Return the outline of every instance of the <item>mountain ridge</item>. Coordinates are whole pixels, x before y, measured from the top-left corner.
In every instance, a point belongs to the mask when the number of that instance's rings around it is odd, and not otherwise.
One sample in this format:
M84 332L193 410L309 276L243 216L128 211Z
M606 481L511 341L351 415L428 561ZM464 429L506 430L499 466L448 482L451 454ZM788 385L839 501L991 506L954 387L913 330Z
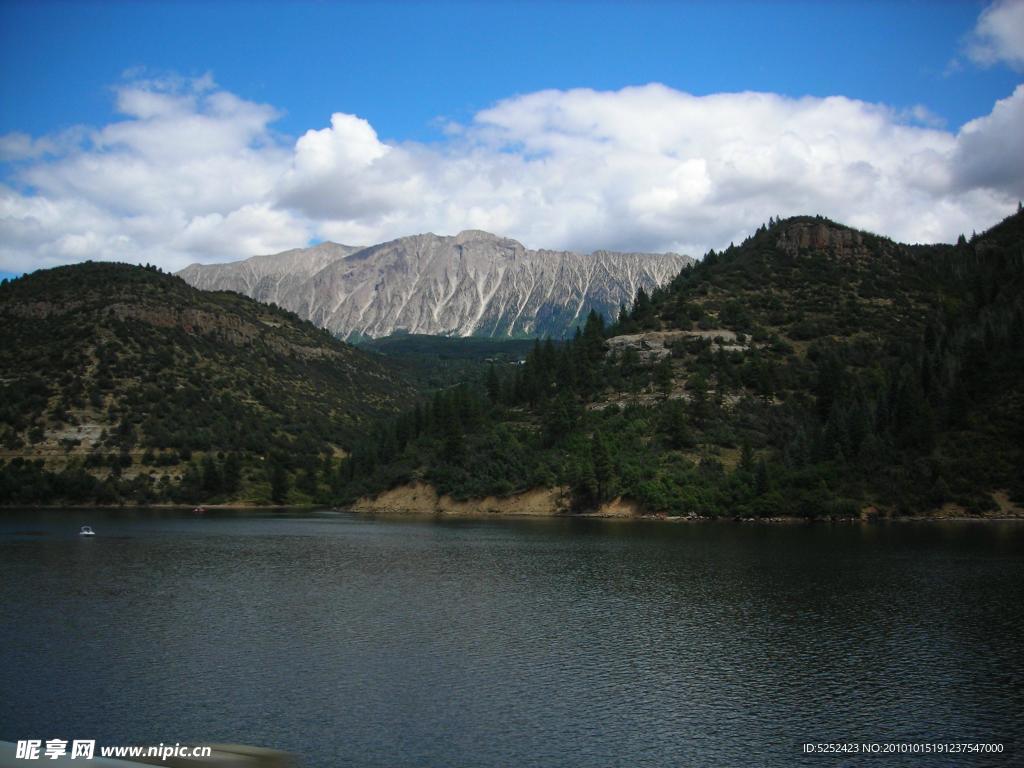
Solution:
M206 290L232 290L262 301L273 301L345 339L380 338L402 330L410 333L459 336L569 337L591 308L611 319L623 304L628 305L640 287L650 291L667 282L694 259L684 255L595 251L589 254L551 250L530 250L514 239L471 228L449 237L426 232L360 248L345 245L326 250L320 245L218 265L190 265L177 274L193 286Z

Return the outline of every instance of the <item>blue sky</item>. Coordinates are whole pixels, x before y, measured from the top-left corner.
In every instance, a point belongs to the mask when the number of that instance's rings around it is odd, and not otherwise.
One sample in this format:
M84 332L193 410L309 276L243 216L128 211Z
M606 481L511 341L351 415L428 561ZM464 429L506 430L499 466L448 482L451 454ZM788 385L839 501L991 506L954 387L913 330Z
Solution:
M0 2L0 130L7 162L1 165L0 272L90 258L152 259L175 268L190 260L214 261L326 239L367 242L428 229L446 233L470 226L498 230L535 246L688 250L720 247L772 215L821 212L904 239L939 239L991 224L1021 191L1021 176L1002 169L983 146L1014 141L1021 81L1020 2L676 3L270 3ZM207 194L232 173L233 189ZM185 168L212 168L209 183ZM732 144L715 140L743 123ZM87 175L99 172L112 181L105 189ZM748 90L766 95L768 102L739 98ZM183 189L179 196L160 197L160 186ZM833 192L837 184L850 189L850 204ZM960 129L977 118L985 120L978 131ZM887 145L877 160L870 142Z
M586 87L603 90L654 82L699 95L724 91L769 91L795 96L839 95L906 108L922 104L953 127L988 111L994 101L1010 94L1019 77L1006 67L949 67L985 3L973 2L629 3L243 3L36 2L2 4L2 131L20 130L36 134L80 123L101 124L112 117L110 87L135 70L197 76L211 71L220 85L247 98L274 104L286 112L277 128L293 134L324 124L332 111L349 111L369 120L384 139L437 139L437 118L464 119L501 98L544 89Z

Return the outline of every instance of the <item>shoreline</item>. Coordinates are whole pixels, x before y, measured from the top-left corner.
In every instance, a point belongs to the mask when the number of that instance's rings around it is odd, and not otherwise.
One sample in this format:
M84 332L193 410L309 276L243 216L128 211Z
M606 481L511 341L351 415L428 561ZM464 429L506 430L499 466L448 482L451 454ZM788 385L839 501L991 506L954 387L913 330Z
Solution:
M108 510L153 510L178 511L192 513L198 507L202 507L206 513L221 511L269 511L274 510L288 512L333 509L321 504L295 505L265 505L250 503L211 504L193 505L167 504L134 504L106 505L57 504L19 505L0 505L0 518L5 511L16 510L28 511L61 510L77 511ZM194 513L198 517L205 513Z
M999 508L987 514L971 515L961 506L949 503L917 515L898 515L874 505L862 506L859 515L847 517L831 516L814 517L792 516L778 516L769 518L701 515L674 515L645 512L633 501L617 497L602 504L598 509L575 513L570 511L568 487L556 487L530 490L504 497L490 496L478 499L457 500L446 494L439 494L432 485L419 481L398 486L371 497L362 497L347 508L354 512L370 516L429 517L437 519L539 517L570 519L592 519L680 523L691 522L724 522L786 524L817 522L846 523L897 520L933 520L996 521L1024 520L1024 509L1010 501L1006 491L997 491L992 495Z
M634 503L618 498L604 504L600 509L583 512L570 512L560 489L537 489L506 497L487 497L483 499L456 500L444 495L438 496L432 487L423 484L411 487L401 486L371 498L365 497L343 507L318 504L275 505L244 503L201 505L204 513L195 513L192 505L168 504L80 505L53 504L0 506L0 519L8 512L44 512L49 511L98 512L131 511L172 512L199 518L220 512L253 512L354 514L370 519L473 520L547 519L558 520L594 520L624 522L765 524L769 525L937 522L1024 522L1024 510L1014 506L989 514L951 514L947 506L926 513L907 515L872 513L849 517L831 516L812 517L796 516L755 517L695 515L676 515L644 512Z
M645 514L629 517L596 513L536 514L504 514L489 512L470 513L457 515L440 512L424 512L413 510L392 510L372 511L349 509L337 509L338 513L351 513L368 519L435 520L587 520L607 522L636 523L699 524L703 523L773 525L830 524L840 525L859 524L872 525L894 523L929 523L944 522L967 523L1024 523L1024 516L970 516L912 515L864 518L860 517L807 517L789 516L765 518L727 516L694 516Z

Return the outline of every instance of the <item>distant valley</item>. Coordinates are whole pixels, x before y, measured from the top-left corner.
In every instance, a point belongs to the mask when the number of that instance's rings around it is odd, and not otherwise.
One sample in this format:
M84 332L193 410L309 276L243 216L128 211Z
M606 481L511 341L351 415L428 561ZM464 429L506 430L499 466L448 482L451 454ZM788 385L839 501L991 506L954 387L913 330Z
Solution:
M453 336L569 338L592 310L612 320L622 304L630 305L640 287L649 293L675 277L683 267L695 261L690 257L672 253L654 254L601 251L585 254L564 251L528 250L518 241L471 229L449 238L426 233L364 248L329 243L220 265L191 265L177 274L191 285L204 290L231 290L263 302L273 302L347 340L385 337L397 332Z

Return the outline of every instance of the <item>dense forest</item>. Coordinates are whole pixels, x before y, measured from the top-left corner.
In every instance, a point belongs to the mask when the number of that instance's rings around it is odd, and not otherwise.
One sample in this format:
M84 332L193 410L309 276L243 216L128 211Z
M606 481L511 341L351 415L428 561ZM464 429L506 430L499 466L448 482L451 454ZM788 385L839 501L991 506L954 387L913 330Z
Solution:
M399 332L386 337L361 341L356 345L361 349L386 357L389 364L403 371L419 388L430 391L465 382L481 383L487 372L487 364L502 365L524 361L532 346L531 340L502 337L449 337Z
M539 340L515 348L486 340L467 345L409 336L376 342L363 354L282 310L227 293L200 293L153 269L91 264L37 273L0 287L2 402L0 409L0 501L8 503L225 502L342 504L417 480L457 499L508 495L534 488L563 488L574 510L587 511L620 497L651 514L756 517L926 513L948 504L972 514L1024 499L1024 216L1019 212L988 232L950 245L906 246L814 216L769 221L744 242L707 255L652 295L642 291L612 322L593 312L568 344Z
M537 341L523 366L492 366L480 385L450 387L387 423L341 464L343 501L421 478L455 498L502 495L540 486L566 486L575 509L588 510L620 495L652 513L709 516L852 516L873 508L883 513L916 514L952 503L971 514L995 509L994 490L1024 503L1024 250L1024 216L1019 213L983 235L948 246L904 246L818 218L772 220L741 245L708 254L663 289L639 295L610 328L594 313L569 345Z

